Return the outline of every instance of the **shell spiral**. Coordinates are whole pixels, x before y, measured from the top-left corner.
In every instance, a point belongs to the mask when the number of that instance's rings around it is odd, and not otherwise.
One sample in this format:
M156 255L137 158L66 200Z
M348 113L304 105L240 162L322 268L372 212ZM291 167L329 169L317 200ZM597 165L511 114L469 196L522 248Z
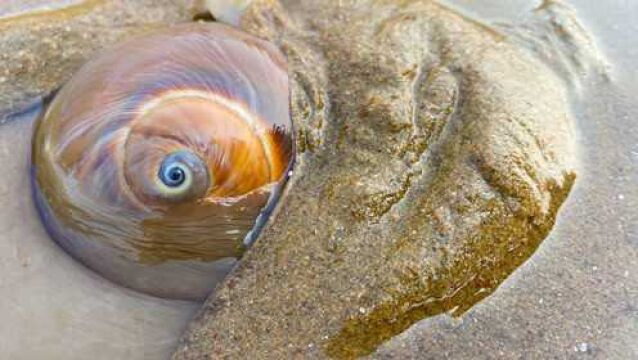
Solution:
M283 184L293 156L292 129L289 110L288 77L284 58L273 45L239 31L219 24L190 24L164 30L135 39L103 52L83 66L58 93L37 123L33 137L32 160L34 198L47 231L66 251L85 265L118 284L157 296L181 299L203 299L231 267L245 244L255 237L250 234L263 223Z

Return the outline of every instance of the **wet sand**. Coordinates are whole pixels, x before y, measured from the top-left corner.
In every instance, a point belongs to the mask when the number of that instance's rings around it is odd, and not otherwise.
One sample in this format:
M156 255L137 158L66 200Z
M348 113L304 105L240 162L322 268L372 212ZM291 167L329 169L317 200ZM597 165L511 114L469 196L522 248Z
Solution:
M637 23L633 20L638 16L638 4L612 0L603 6L598 1L571 1L609 61L611 81L595 78L586 81L583 99L575 103L579 136L579 179L562 210L554 229L530 260L510 277L495 294L476 306L459 320L443 317L425 320L386 344L372 357L382 359L397 358L426 359L453 358L562 358L585 359L632 359L638 356L638 210L638 102L634 99L638 91L638 73L634 70L638 59ZM497 21L521 14L520 6L529 10L536 2L518 1L505 9L495 1L459 1L459 5L469 7L471 12L482 16L485 21ZM485 2L492 5L488 8L482 8Z
M502 284L495 293L458 318L443 315L421 321L379 348L372 358L568 358L629 359L638 356L638 245L638 108L634 97L638 92L638 73L633 69L638 61L637 17L638 5L619 0L606 2L603 7L595 0L574 1L574 5L609 61L610 80L594 76L583 84L582 99L573 99L577 121L579 165L576 184L558 216L557 224L532 257ZM108 359L115 354L135 358L155 358L169 354L173 338L193 309L184 305L186 315L179 315L180 304L164 311L161 304L151 312L143 300L125 301L126 308L138 310L127 312L106 296L101 307L92 308L103 318L118 321L102 321L104 333L113 331L117 335L106 343L98 334L100 323L91 311L78 312L77 324L65 333L41 333L42 319L48 319L69 325L65 312L49 312L56 305L45 306L39 289L56 287L48 280L36 280L40 273L52 273L44 264L29 274L37 286L16 291L11 286L16 282L0 281L5 293L10 294L0 305L16 319L9 319L16 327L12 337L4 337L0 345L0 353L27 359L44 354L59 358L71 358L96 347L109 349L92 357ZM475 1L454 1L469 14L479 16L485 23L516 20L537 6L536 2L512 1L505 7L497 0ZM3 156L12 157L12 150L29 142L16 140L29 126L12 124L12 129L4 132ZM22 202L11 215L4 234L27 239L31 235L10 233L8 229L16 227L15 218L32 218L34 214L28 211L29 202ZM11 257L5 263L25 261L24 256L8 248L2 255ZM90 275L81 273L66 281L89 281ZM78 346L60 345L59 337L71 339ZM16 176L25 163L21 160L11 166ZM3 194L20 194L20 187L6 188ZM46 257L47 261L66 261L61 254ZM24 178L19 176L11 181L15 185L24 184ZM153 322L156 311L168 314ZM59 304L82 300L68 298ZM128 329L123 318L131 316ZM17 347L14 338L24 341ZM63 269L75 266L66 262ZM105 308L114 309L113 313L104 312ZM145 347L154 349L151 355ZM144 309L140 318L139 309Z

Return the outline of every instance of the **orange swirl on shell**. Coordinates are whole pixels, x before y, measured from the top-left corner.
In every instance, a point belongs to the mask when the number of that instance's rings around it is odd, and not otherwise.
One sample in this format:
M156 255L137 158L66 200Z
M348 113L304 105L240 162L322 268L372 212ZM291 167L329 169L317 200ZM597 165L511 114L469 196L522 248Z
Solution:
M264 122L242 104L213 93L196 90L170 90L143 104L137 116L133 121L134 125L129 136L129 143L144 143L144 141L135 141L135 136L152 138L148 141L162 142L160 155L187 148L195 149L208 165L212 179L208 194L204 199L210 201L217 201L240 196L279 179L290 161L281 155L275 136ZM156 167L149 167L147 176L152 177Z
M33 139L32 158L34 197L48 231L65 250L85 265L115 282L137 290L165 297L184 299L202 299L215 284L211 279L219 274L219 261L239 256L243 240L264 208L272 205L272 193L284 184L293 154L292 132L288 100L288 76L283 56L270 44L223 25L191 24L156 32L106 51L87 63L60 91L36 125ZM198 185L189 196L172 198L159 174L162 164L175 153L185 153L195 167L189 179Z

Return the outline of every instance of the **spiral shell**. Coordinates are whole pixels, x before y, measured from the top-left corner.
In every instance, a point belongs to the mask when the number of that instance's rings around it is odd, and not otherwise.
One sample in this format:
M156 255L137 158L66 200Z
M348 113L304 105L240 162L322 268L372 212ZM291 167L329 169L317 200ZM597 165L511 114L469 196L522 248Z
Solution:
M220 24L190 24L164 30L132 40L104 52L83 66L56 96L35 127L32 160L34 197L48 232L66 251L85 265L118 284L157 296L181 299L203 299L232 266L244 245L255 237L251 230L262 225L283 184L292 161L293 146L288 96L288 77L284 58L271 44Z

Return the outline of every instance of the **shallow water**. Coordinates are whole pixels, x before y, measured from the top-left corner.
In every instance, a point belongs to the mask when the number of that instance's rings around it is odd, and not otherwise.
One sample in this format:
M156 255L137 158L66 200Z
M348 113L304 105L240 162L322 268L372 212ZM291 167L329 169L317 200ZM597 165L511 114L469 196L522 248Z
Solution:
M604 6L596 0L571 0L609 62L610 81L594 76L585 83L582 100L575 103L578 119L580 166L576 187L564 206L554 231L528 263L518 271L490 298L470 312L460 325L447 319L431 319L418 324L379 350L379 356L397 354L407 349L417 353L424 351L456 357L470 356L479 349L510 357L521 356L542 357L552 354L559 356L591 355L600 358L630 358L638 355L638 310L638 173L638 108L634 96L638 91L638 73L633 69L638 60L638 3L619 0L606 1ZM27 157L15 153L26 154L29 144L30 124L28 120L18 120L3 126L0 136L0 160L8 171L0 185L0 201L7 206L0 216L0 232L6 241L0 242L0 265L3 275L0 279L0 319L15 326L0 335L0 353L14 359L55 358L84 358L83 354L100 349L92 358L147 358L151 359L167 357L187 322L198 306L194 304L164 301L142 296L105 283L75 263L47 239L31 206L27 185ZM500 0L448 1L485 22L514 22L528 15L539 2L524 0L509 1L506 6ZM0 14L13 14L18 9L2 3ZM41 0L30 4L38 9L47 1ZM58 339L73 339L73 343L62 342Z

